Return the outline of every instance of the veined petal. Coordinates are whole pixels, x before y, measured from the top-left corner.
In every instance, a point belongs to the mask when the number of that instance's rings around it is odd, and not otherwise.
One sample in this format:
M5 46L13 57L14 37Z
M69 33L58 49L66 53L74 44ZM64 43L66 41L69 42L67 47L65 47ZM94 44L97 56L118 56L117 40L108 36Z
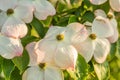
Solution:
M63 46L58 46L56 50L56 53L54 57L56 65L63 69L69 69L74 70L75 68L75 66L77 58L77 53L76 49L72 46L71 45L67 46L65 45Z
M5 12L0 12L0 31L3 25L7 19L8 18Z
M106 19L107 16L105 12L101 9L97 9L97 11L96 9L94 13L96 17L99 16L105 17Z
M92 28L92 32L94 35L95 33L97 37L108 37L112 35L113 35L114 32L112 26L110 22L107 18L104 18L100 16L99 16L95 18L93 22Z
M40 68L38 67L40 66L32 66L26 70L23 74L22 76L22 80L44 80L44 71Z
M108 40L106 39L97 39L96 41L96 45L94 53L94 57L96 61L96 62L101 63L103 63L105 61L108 54L110 50L110 44Z
M53 57L55 56L53 56L55 52L56 47L54 41L52 42L53 41L49 41L47 40L43 39L41 40L36 44L35 49L35 53L37 54L38 58L38 62L45 63L54 63L53 61ZM51 44L52 44L52 45L51 46Z
M109 43L113 43L117 41L119 36L118 30L117 27L117 22L115 18L111 19L110 20L110 21L114 31L114 34L112 36L108 37L108 40L111 42Z
M44 76L45 78L43 79L48 80L64 80L64 77L62 71L58 68L54 66L47 66L45 69Z
M16 17L21 19L26 23L30 23L32 21L33 17L33 9L31 7L27 6L17 6L14 11L14 16L16 16Z
M95 5L99 5L104 3L108 0L90 0L91 3Z
M108 37L108 40L111 42L109 43L113 43L117 41L119 37L118 29L115 27L112 29L114 30L114 34L112 36Z
M7 11L7 9L12 8L12 9L16 7L15 6L17 5L17 0L10 0L12 1L8 0L0 0L0 9L4 11Z
M0 46L3 46L1 47L0 48L0 55L5 58L10 59L11 59L17 56L21 56L22 55L23 49L22 45L19 39L17 39L6 37L2 35L0 35Z
M4 24L2 28L1 33L7 36L15 38L20 38L24 37L27 33L27 29L28 31L26 24L22 21L18 19L15 17L12 16L7 19L7 20Z
M92 59L90 58L92 58L95 47L94 41L92 41L92 40L88 38L89 39L87 39L84 41L78 44L74 45L77 50L81 56L83 56L87 63L88 62Z
M118 12L120 12L120 0L115 0L117 1L112 0L108 0L110 1L110 5L112 9Z
M36 44L36 42L32 42L28 44L27 43L26 49L28 52L30 59L29 66L33 66L38 64L37 61L37 55L34 50L34 48Z
M37 0L33 2L35 7L35 12L34 10L35 17L39 19L40 20L44 20L48 17L46 16L53 15L56 13L55 9L51 3L46 0Z
M71 37L71 40L73 44L78 44L80 42L84 41L88 36L88 32L85 26L79 23L73 22L75 23L72 23L67 26L68 27L68 31L67 29L66 32L67 36Z

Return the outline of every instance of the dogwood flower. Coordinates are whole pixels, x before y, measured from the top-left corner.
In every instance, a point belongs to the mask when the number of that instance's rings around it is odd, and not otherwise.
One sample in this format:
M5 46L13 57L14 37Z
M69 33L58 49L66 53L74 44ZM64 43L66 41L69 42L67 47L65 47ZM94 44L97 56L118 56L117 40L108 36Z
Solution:
M42 62L46 62L50 63L55 64L59 67L63 69L70 69L74 70L76 62L77 57L77 53L76 49L72 46L72 43L76 43L76 41L82 41L87 37L83 36L86 35L86 31L85 33L86 30L78 23L72 23L70 24L66 27L53 26L51 27L50 28L47 33L44 39L40 40L37 44L35 50L35 51L38 56L45 55L45 57L42 61ZM73 41L74 38L75 38L77 39Z
M117 35L119 35L117 27L117 22L114 15L112 11L108 11L110 12L106 15L106 14L103 10L99 9L94 12L96 16L101 16L105 18L109 19L110 24L111 24L114 31L114 34L112 36L108 37L108 40L112 43L116 42L117 41L119 36Z
M120 0L109 0L110 5L113 10L115 11L120 12ZM108 0L90 0L91 3L97 5L99 5L104 3Z
M50 14L52 16L53 15L57 12L56 11L54 7L51 3L46 0L21 0L18 2L22 5L32 6L34 9L34 14L36 18L40 20L45 20Z
M0 17L0 21L1 33L7 36L16 38L20 38L24 37L27 33L27 27L25 23L28 23L32 21L33 16L32 11L34 10L26 6L19 5L17 0L10 0L12 1L6 0L0 0L0 11L1 9Z
M21 56L23 51L23 48L21 43L19 39L16 39L8 37L1 35L0 36L0 47L1 45L0 50L0 55L5 58L7 59L11 59L17 56Z
M105 61L108 54L110 50L110 44L108 40L106 38L112 35L113 35L113 29L108 19L104 18L100 16L97 16L94 20L92 24L91 33L90 33L88 38L84 41L76 45L74 45L80 54L85 58L86 62L89 62L91 59L93 55L95 57L93 58L97 61L95 62L102 63Z
M50 65L42 63L37 63L37 58L38 58L36 54L34 52L34 47L36 43L37 42L33 42L29 44L26 46L26 48L30 57L30 66L29 64L30 67L23 73L22 80L64 80L63 74L61 70L58 68L54 66L49 64Z

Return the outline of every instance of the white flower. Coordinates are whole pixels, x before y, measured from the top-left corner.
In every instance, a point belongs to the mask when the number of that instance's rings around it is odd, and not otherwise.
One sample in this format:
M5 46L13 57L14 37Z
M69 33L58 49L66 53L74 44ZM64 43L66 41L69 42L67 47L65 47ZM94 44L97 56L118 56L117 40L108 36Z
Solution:
M0 0L0 11L1 9L0 18L0 23L1 33L8 36L16 38L20 38L24 37L27 33L27 27L25 23L28 23L32 21L33 16L32 12L34 11L32 9L26 6L19 5L17 0L10 0L12 1L6 0Z
M6 37L2 35L0 35L0 47L1 45L0 50L0 55L5 58L10 59L11 59L17 56L21 56L23 51L23 48L21 43L19 39L17 39Z
M37 63L37 59L38 57L34 52L34 47L36 43L37 42L33 42L29 44L26 46L26 48L29 54L30 58L30 64L29 65L30 67L23 73L22 80L64 80L63 74L61 70L58 68L54 66L49 64L50 65L42 63Z
M113 10L115 11L120 12L120 0L109 0L110 5ZM99 5L104 3L108 0L90 0L91 3L97 5Z
M99 5L104 3L108 0L89 0L92 4Z
M116 11L119 12L120 12L120 0L109 0L111 8Z
M111 24L114 31L114 34L108 37L108 40L112 43L116 42L117 41L119 36L117 35L119 35L117 27L117 22L114 15L112 11L108 11L110 12L106 15L104 11L100 9L99 9L94 12L96 16L99 16L109 19L110 24Z
M54 7L51 3L46 0L20 0L20 4L24 5L31 6L34 8L34 14L36 18L40 20L45 20L48 16L52 15L51 16L55 14L56 12Z
M53 26L51 27L50 28L47 33L45 37L45 38L38 42L35 49L36 49L37 56L38 54L39 56L44 54L45 56L45 57L42 61L42 62L46 62L55 64L59 67L63 69L72 69L72 71L75 67L77 57L77 53L76 49L72 46L72 44L76 44L77 41L81 41L80 42L86 39L85 34L86 36L86 32L84 31L86 31L83 26L80 25L82 24L76 23L72 23L70 24L66 27Z
M108 40L106 38L112 35L113 35L113 29L108 19L104 18L100 16L97 16L94 20L92 26L91 33L90 33L88 38L83 42L76 45L74 45L80 54L85 58L86 62L89 62L94 54L94 57L96 61L96 62L101 63L103 63L105 61L108 54L110 50L110 44Z

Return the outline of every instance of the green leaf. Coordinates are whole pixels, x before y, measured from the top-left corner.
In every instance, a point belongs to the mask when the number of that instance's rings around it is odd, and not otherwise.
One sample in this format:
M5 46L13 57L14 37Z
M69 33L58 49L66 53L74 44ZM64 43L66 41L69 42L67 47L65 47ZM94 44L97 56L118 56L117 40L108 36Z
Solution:
M68 23L77 22L78 22L78 17L74 15L71 15L69 19Z
M95 62L93 62L94 69L99 80L108 80L110 76L110 71L108 62L105 62L101 64L99 64Z
M116 52L116 54L115 54L118 59L120 59L120 37L117 42L116 49L117 47Z
M15 67L12 61L10 60L4 59L3 61L2 68L5 78L5 80L10 80L10 78L11 74Z
M29 62L29 56L26 50L25 49L22 55L23 56L17 57L13 59L12 60L16 67L20 70L20 74L22 74L27 67L27 66Z
M40 39L33 36L27 36L21 39L21 41L22 42L23 46L25 46L29 43L33 41L36 41Z
M31 26L33 26L41 38L43 38L45 35L44 28L43 24L37 19L35 17L31 23Z
M94 13L90 11L87 11L82 17L83 20L86 21L92 22L94 19Z
M21 72L16 68L16 66L14 70L11 74L10 80L22 80L22 75L18 74Z
M78 57L76 67L76 71L78 79L79 80L85 80L87 76L88 72L88 66L84 58L80 55L78 55Z

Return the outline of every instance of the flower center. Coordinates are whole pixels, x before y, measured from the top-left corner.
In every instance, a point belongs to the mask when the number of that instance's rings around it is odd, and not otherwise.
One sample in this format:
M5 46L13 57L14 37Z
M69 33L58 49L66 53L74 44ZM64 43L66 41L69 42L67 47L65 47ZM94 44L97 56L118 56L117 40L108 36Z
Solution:
M59 42L60 41L64 39L64 35L62 34L60 34L56 36L56 38Z
M14 10L12 9L8 9L7 11L7 15L10 15L14 13Z
M109 13L108 12L107 18L112 19L113 18L113 14Z
M39 66L41 69L44 69L46 65L45 63L40 63Z
M95 40L97 36L95 35L97 34L90 34L89 37L93 40Z

